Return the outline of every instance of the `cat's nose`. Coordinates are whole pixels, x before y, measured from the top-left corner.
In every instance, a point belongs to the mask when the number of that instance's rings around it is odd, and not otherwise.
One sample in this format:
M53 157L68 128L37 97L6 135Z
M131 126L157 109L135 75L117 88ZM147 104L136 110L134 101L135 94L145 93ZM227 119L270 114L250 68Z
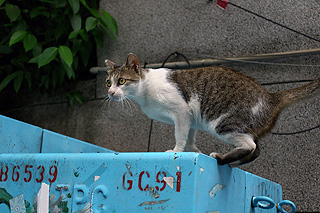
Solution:
M109 90L108 93L109 95L114 96L115 92L114 90Z

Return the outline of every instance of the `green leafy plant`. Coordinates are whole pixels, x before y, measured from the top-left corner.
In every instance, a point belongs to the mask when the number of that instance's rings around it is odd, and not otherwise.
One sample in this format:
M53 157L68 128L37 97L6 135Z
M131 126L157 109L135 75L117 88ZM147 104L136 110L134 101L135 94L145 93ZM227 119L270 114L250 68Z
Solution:
M80 92L74 91L70 88L70 84L80 79L86 79L89 75L89 68L96 65L96 46L103 47L103 33L105 32L115 41L118 34L118 29L116 21L109 13L104 10L99 11L97 1L75 0L0 0L0 88L0 92L7 88L13 88L17 94L22 87L26 87L31 90L38 89L48 92L56 90L62 90L72 105L76 101L80 103L85 99Z

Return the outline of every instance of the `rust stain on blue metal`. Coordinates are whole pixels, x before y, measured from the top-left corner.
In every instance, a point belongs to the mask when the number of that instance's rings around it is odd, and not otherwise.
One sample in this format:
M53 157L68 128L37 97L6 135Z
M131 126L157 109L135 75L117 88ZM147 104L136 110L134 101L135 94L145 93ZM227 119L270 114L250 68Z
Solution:
M151 205L163 204L170 200L171 199L164 199L166 200L152 201L146 201L142 203L139 205L137 206Z
M79 173L78 172L74 172L74 176L77 177L79 177Z
M153 197L157 199L161 196L160 195L157 190L156 191L153 187L149 187L144 190L148 192L149 192L149 197L150 195L152 199Z

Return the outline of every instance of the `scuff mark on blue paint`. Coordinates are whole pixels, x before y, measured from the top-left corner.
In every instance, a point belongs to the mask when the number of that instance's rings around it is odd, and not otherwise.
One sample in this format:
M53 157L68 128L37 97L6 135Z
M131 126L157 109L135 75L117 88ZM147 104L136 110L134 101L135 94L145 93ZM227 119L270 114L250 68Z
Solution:
M209 193L210 197L210 198L214 199L220 191L222 191L225 187L225 186L220 184L216 184L210 191Z

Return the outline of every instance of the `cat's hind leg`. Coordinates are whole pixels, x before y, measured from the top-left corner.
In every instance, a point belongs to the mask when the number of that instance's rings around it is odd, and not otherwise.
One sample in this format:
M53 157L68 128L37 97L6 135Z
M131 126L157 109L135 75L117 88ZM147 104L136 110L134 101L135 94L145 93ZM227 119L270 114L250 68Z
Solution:
M250 134L231 133L221 136L225 142L234 146L235 148L229 152L227 154L223 155L219 153L211 153L210 156L216 158L217 160L220 165L229 164L232 166L237 166L243 164L243 163L247 163L253 160L258 156L255 155L259 155L259 151L253 138ZM243 162L241 161L247 161L245 162L241 163Z
M245 157L237 161L230 163L228 164L232 167L235 167L246 164L256 159L260 154L260 149L257 143L256 142L256 147L254 151Z
M194 129L190 129L189 132L187 143L185 149L186 152L196 152L201 153L201 151L197 148L195 144L196 130Z

